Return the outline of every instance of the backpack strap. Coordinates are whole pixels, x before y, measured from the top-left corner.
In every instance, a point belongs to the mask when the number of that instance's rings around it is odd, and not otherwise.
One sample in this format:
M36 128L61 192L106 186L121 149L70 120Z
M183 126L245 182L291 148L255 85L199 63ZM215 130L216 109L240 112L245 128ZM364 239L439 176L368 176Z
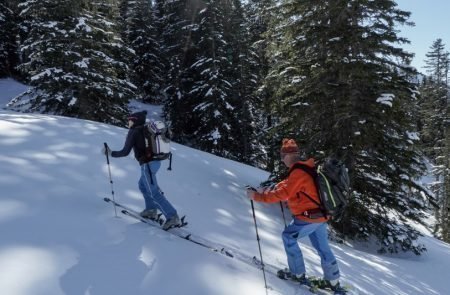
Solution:
M297 162L290 168L289 173L289 174L292 173L293 170L298 169L302 170L308 174L314 179L317 177L317 173L315 169L305 164Z
M299 195L300 193L304 195L310 200L318 206L320 207L318 208L322 208L322 205L318 202L313 199L310 195L305 192L301 191L302 192L298 192L297 195L299 199L300 197Z
M317 178L318 174L316 170L313 168L305 164L300 163L296 163L289 169L289 175L293 170L298 169L299 169L307 173L312 179L315 185L317 193L320 199L319 185L317 182ZM297 193L298 198L300 198L300 193L304 195L310 200L317 205L322 212L325 218L327 216L326 211L322 204L313 199L310 195L305 192L301 191Z

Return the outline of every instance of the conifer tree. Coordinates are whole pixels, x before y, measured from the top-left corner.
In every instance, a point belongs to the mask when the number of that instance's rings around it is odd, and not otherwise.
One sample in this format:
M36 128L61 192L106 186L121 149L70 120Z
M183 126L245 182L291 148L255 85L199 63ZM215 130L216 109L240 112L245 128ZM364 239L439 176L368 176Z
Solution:
M249 46L242 8L239 1L224 1L216 0L199 3L189 1L184 3L171 2L171 5L157 5L163 12L162 22L167 29L163 30L163 51L167 52L164 56L168 57L169 65L166 91L168 98L166 109L176 140L213 153L249 163L253 161L253 155L257 145L254 121L258 101L253 93L257 85L257 79L253 76L256 65ZM174 41L173 35L178 32Z
M205 2L206 7L199 12L197 22L199 28L192 33L193 44L198 48L197 53L188 71L188 76L192 77L192 81L186 91L183 99L187 102L191 113L191 118L190 122L192 133L187 135L195 147L220 155L232 157L232 143L238 139L233 131L237 129L235 118L236 106L231 81L229 77L232 70L231 56L228 56L230 48L224 37L224 7L225 1L210 0Z
M442 234L442 239L448 243L450 243L450 118L450 100L447 96L446 110L445 115L446 113L445 122L444 141L442 151L442 163L443 187L442 217L442 223L443 227Z
M396 45L408 41L396 35L396 26L408 24L409 13L399 10L394 1L354 1L334 0L329 1L318 1L284 2L274 7L277 17L271 29L273 40L270 51L272 67L266 83L275 93L277 100L276 114L282 123L278 129L280 134L294 135L307 155L314 155L319 159L328 156L334 156L343 160L349 169L354 193L343 220L334 228L346 236L368 239L373 236L378 239L381 252L412 251L418 255L426 249L416 241L420 233L407 224L408 219L423 223L423 210L426 204L424 188L414 180L425 170L415 145L417 141L415 124L405 107L415 103L415 87L408 79L413 70L403 62L411 56Z
M158 29L156 25L156 17L150 1L144 0L139 0L135 1L125 0L122 5L124 22L124 33L127 44L135 53L132 60L133 80L139 88L145 102L158 103L162 102L161 95L163 84L163 70L162 55L159 42Z
M18 33L17 18L7 1L0 3L0 77L13 76L16 74L15 67L18 62L18 56L16 40L16 36Z
M119 15L115 1L105 2L44 0L42 1L22 1L19 5L23 22L23 40L21 46L24 61L19 67L21 71L29 76L29 82L33 86L27 94L10 103L9 107L26 111L33 111L71 116L117 124L124 121L128 99L132 97L135 86L130 83L128 77L128 66L121 60L126 60L123 56L131 52L123 44L116 31L114 19Z
M437 39L430 48L430 52L426 54L427 58L426 63L429 75L429 78L425 79L421 88L421 120L422 124L421 137L426 153L431 160L434 166L432 171L436 178L431 188L435 195L437 201L435 234L445 241L450 241L450 176L449 117L450 119L449 107L450 91L448 82L449 68L449 52L445 51L445 46L441 39Z
M228 75L232 85L232 95L236 109L234 121L237 121L237 129L232 131L236 135L237 139L232 150L233 157L242 162L265 167L266 161L265 155L258 154L258 151L264 151L265 147L257 131L262 130L264 126L261 119L262 113L261 111L262 103L260 95L258 95L257 90L262 80L259 70L260 66L257 53L252 46L251 33L249 28L246 14L240 0L232 0L227 10L223 11L225 19L224 30L224 38L228 45L226 54L232 65L231 71Z
M426 60L426 65L427 71L430 77L432 77L433 81L437 83L440 82L448 84L449 64L449 59L450 53L445 50L445 45L442 40L443 39L437 38L439 39L435 40L430 48L430 51L426 55L427 59Z
M247 17L247 25L249 32L249 36L252 47L256 56L258 67L253 73L258 77L258 88L256 94L261 103L259 118L258 138L263 145L259 156L264 162L263 168L273 172L272 178L279 176L279 170L281 162L279 160L279 150L282 139L285 134L280 133L276 127L280 121L273 110L276 109L278 98L274 95L272 87L268 87L268 83L264 83L264 78L267 77L271 69L270 64L273 60L272 52L268 52L268 46L275 38L279 38L275 31L273 35L269 30L270 25L277 16L273 8L275 3L273 0L263 0L261 1L249 0L246 5Z
M186 143L183 139L185 132L190 133L184 129L190 129L190 124L185 124L190 121L190 117L191 111L184 99L185 89L189 87L192 78L187 75L186 72L194 55L195 47L192 42L192 31L197 27L194 23L195 16L200 8L198 5L189 5L187 0L164 1L160 0L156 0L155 5L158 25L161 37L161 51L164 58L163 62L165 75L164 76L165 85L164 92L166 99L164 106L164 111L166 118L170 123L173 134L174 140Z

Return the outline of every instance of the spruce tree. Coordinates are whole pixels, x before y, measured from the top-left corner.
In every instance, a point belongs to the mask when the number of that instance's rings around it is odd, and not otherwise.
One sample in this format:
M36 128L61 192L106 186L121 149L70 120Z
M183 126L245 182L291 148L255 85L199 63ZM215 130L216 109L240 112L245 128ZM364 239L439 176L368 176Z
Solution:
M22 1L19 5L23 21L22 26L24 38L21 45L21 50L24 62L19 66L20 70L29 77L29 82L33 86L27 94L10 103L11 108L27 111L34 111L82 118L118 124L125 120L128 99L133 96L135 86L130 83L128 77L128 66L121 60L127 60L123 57L131 52L124 47L113 22L119 13L114 2L65 1L45 0L42 1Z
M202 3L176 1L163 5L157 1L156 5L160 11L163 36L162 48L168 63L166 92L168 100L165 106L166 113L171 122L173 134L177 141L223 156L249 163L254 161L254 152L257 146L254 118L258 108L258 99L253 95L258 83L254 73L257 68L253 54L249 46L243 11L239 1L206 1Z
M5 2L0 3L0 77L13 76L16 74L15 67L18 62L18 56L16 40L16 35L18 34L17 17L6 0Z
M265 163L264 168L272 172L271 181L280 180L280 169L284 169L279 158L280 143L286 134L280 131L277 127L280 123L280 118L276 114L279 99L274 93L275 88L270 87L267 78L264 84L264 79L268 77L270 72L273 68L276 59L273 51L269 51L269 45L273 42L280 42L280 34L275 31L270 31L271 24L279 17L274 9L275 5L275 1L271 0L263 0L261 1L249 0L246 7L248 15L247 20L247 26L250 32L250 39L252 44L252 48L256 54L258 69L254 73L261 77L263 81L258 81L259 87L257 90L257 94L262 104L259 121L260 121L259 136L264 147L261 151L260 155Z
M442 165L443 185L444 183L443 191L442 214L443 218L442 219L443 228L442 235L442 239L448 243L450 243L450 100L447 95L447 100L445 114L445 124L444 139L442 151Z
M144 0L139 0L135 1L125 0L122 5L122 16L124 20L124 34L127 44L135 53L132 60L133 80L138 87L145 102L154 103L160 103L162 100L161 94L163 85L163 70L162 55L159 42L158 28L155 21L156 17L150 1Z
M421 120L422 124L421 137L426 153L432 161L433 167L432 172L436 178L431 187L437 201L435 235L446 241L450 241L450 180L449 115L449 87L448 83L449 67L449 52L445 50L445 46L441 39L437 39L432 45L425 61L427 66L429 77L425 79L421 88Z
M191 111L184 99L184 94L191 82L191 78L186 73L189 66L194 55L195 47L192 42L192 30L196 28L194 21L195 16L200 8L198 5L189 5L187 0L164 1L160 0L156 0L155 5L158 25L161 37L161 51L164 58L163 62L165 75L164 76L165 85L164 92L166 99L164 106L164 113L171 126L173 133L174 140L186 143L184 139L185 128L191 128L186 122L190 122ZM185 132L190 133L190 131Z
M430 51L426 55L427 59L426 60L426 68L429 75L436 83L440 82L448 84L449 60L450 53L445 49L445 45L442 40L443 39L437 38L439 39L435 40L430 48Z
M235 117L236 107L231 80L229 79L232 68L230 47L224 38L224 17L223 10L226 3L222 1L211 0L205 2L206 7L199 12L197 21L198 29L192 32L192 39L197 49L195 57L192 61L187 73L192 80L183 97L191 114L189 123L192 133L186 134L193 145L201 149L223 156L232 157L233 143L238 139L233 131L237 130Z
M378 239L380 252L412 251L418 255L426 249L416 241L420 233L408 224L408 220L423 222L423 210L425 206L426 191L416 180L424 169L420 155L415 147L417 140L415 123L404 107L415 104L415 87L408 79L414 70L403 62L412 57L396 45L408 41L396 35L396 26L408 24L409 13L398 9L395 1L354 1L334 0L330 1L317 1L285 2L273 8L278 16L271 29L275 42L271 43L272 69L267 78L267 86L274 90L277 98L276 114L280 121L279 134L294 135L306 155L314 155L319 159L329 156L334 156L344 161L349 169L354 193L342 221L334 228L346 236L367 239L373 236Z
M233 86L231 94L236 107L235 118L237 128L233 130L236 140L235 144L232 149L233 158L235 158L239 161L263 167L265 167L266 157L257 152L266 150L260 135L256 132L264 127L261 117L261 111L262 105L261 96L256 93L263 77L259 74L260 66L257 53L252 46L251 34L248 22L244 8L239 0L233 0L228 7L228 9L223 11L225 23L224 26L224 39L228 45L226 54L232 65L228 76Z
M8 8L2 3L0 3L0 78L3 77L7 76L9 71L9 62L8 52L6 48L6 43L7 45L8 41L6 38L7 35L5 30L8 23L10 23L11 19L12 11Z

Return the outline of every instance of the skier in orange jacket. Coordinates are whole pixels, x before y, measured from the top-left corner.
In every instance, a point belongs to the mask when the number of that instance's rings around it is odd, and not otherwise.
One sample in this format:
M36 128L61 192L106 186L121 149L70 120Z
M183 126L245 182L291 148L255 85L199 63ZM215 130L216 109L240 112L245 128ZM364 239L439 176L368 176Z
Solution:
M340 272L336 259L328 243L327 222L328 218L323 213L316 203L309 199L306 195L310 197L315 201L319 203L318 191L311 176L301 169L296 169L292 167L298 162L313 168L315 161L311 158L306 161L301 161L299 149L296 143L293 139L284 139L281 148L280 155L283 162L290 170L287 178L277 184L273 190L268 190L260 192L250 189L247 190L247 196L251 199L255 201L267 203L275 203L281 201L286 201L293 216L293 219L283 232L282 237L287 257L290 272L289 275L302 284L311 286L311 283L306 276L306 271L303 256L299 246L297 240L308 235L312 245L317 251L321 259L321 264L325 279L331 289L338 295L342 288L339 283Z

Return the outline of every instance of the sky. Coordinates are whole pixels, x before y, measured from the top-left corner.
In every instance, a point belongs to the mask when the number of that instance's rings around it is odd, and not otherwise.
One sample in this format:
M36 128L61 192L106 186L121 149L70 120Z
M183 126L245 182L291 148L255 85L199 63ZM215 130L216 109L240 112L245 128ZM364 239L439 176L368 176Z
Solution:
M432 44L436 39L441 38L446 46L447 51L450 51L450 19L449 15L450 9L450 0L397 0L398 7L403 10L411 12L410 22L411 20L415 23L414 27L403 26L399 28L401 32L399 35L407 38L411 41L411 45L403 45L407 51L415 53L415 57L411 64L416 67L421 73L426 73L426 70L424 69L426 54L429 51Z
M112 196L106 159L100 152L104 141L114 150L122 147L128 130L95 122L40 114L18 113L1 109L4 104L27 87L10 79L0 81L0 294L15 295L124 295L161 295L184 294L209 295L312 295L291 282L282 281L274 275L276 270L287 266L281 235L284 224L278 204L255 204L256 217L269 290L265 291L262 271L250 263L253 256L259 256L258 247L250 203L244 192L244 184L256 186L270 174L256 168L177 144L172 143L173 159L172 171L167 171L168 163L164 162L157 176L158 182L167 197L190 224L184 229L217 249L225 248L234 254L234 259L209 250L123 215L102 199ZM350 295L448 295L448 271L450 267L450 246L434 238L426 228L412 224L425 235L419 239L429 250L419 257L412 254L380 255L373 246L346 241L342 243L329 243L339 263L342 284L353 286ZM123 159L111 158L110 168L115 200L137 211L143 210L144 202L138 188L139 166L131 154ZM308 239L301 239L301 246L309 275L321 276L320 259ZM160 112L160 108L152 109L147 113L154 115Z

